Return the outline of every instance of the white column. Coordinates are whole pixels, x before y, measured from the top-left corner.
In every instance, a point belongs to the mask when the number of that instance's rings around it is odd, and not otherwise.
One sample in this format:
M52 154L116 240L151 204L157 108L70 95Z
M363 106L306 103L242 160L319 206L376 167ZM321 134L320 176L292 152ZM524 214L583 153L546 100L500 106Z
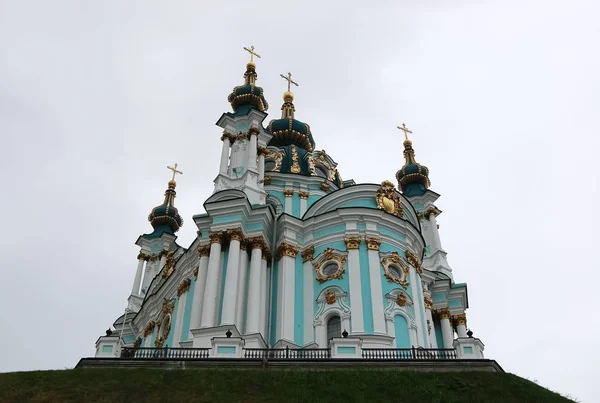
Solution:
M287 214L292 215L292 198L294 193L294 189L286 189L284 190L285 202L285 208L284 212Z
M227 269L225 283L221 319L221 325L231 325L235 324L236 315L238 282L239 278L240 250L241 242L243 235L241 228L231 229L227 230L230 240L228 254Z
M221 251L222 233L218 232L214 232L210 234L210 243L211 241L210 252L203 302L201 320L201 327L213 327L215 323L218 290L219 286Z
M221 139L223 143L222 153L221 157L220 166L220 171L218 171L222 174L227 175L229 162L230 146L230 139L228 135L224 133Z
M262 150L261 151L258 157L258 169L259 177L258 179L260 183L263 183L264 179L264 152L266 151Z
M140 286L142 277L142 273L145 260L144 259L144 255L140 254L138 257L138 264L134 281L132 289L132 294L137 295L141 294L140 293Z
M262 249L265 242L259 237L250 239L250 241L252 250L251 251L250 268L247 300L246 323L246 334L260 333L260 295L261 283L260 285L262 262Z
M429 336L429 348L438 348L437 343L437 339L435 335L435 330L432 313L431 309L433 303L430 296L427 293L424 297L425 317L427 329L426 330Z
M154 276L159 273L161 269L165 267L167 254L168 252L165 250L164 249L161 253L160 262L158 266L159 267L156 267L154 274Z
M210 245L203 245L198 248L198 252L200 257L198 272L194 288L194 293L192 303L192 308L190 322L190 330L200 328L203 300L204 296L207 273L209 258ZM192 337L191 332L189 337Z
M175 328L173 336L172 347L180 347L179 343L182 338L183 316L184 314L187 297L188 292L184 292L184 293L180 295L179 300L177 306L177 311L175 315ZM184 335L186 341L189 335Z
M256 171L257 159L257 141L258 131L255 129L250 129L248 133L250 139L250 143L248 151L248 170Z
M466 323L466 315L467 314L464 313L456 315L454 317L456 324L456 329L458 337L460 338L469 337L467 336Z
M382 241L378 238L366 237L368 250L369 270L371 288L373 321L374 325L374 333L386 334L383 300L383 296L381 278L382 267L379 258L379 246Z
M453 348L453 331L450 322L450 316L448 308L442 308L438 310L440 317L440 322L442 331L443 341L444 345L443 348Z
M281 256L278 265L278 280L279 285L278 292L281 296L277 310L277 326L279 339L285 339L292 342L294 341L294 305L295 283L295 258L298 252L298 248L288 243L282 243L278 249L278 255Z
M147 256L146 257L147 261L146 262L144 273L144 277L142 283L142 287L141 294L142 296L146 294L148 290L149 285L153 278L153 268L155 264L155 262L151 260L151 258Z
M441 243L438 226L436 218L436 214L431 213L429 216L429 223L431 234L431 244L432 252L438 250L442 250Z
M409 281L412 286L412 298L414 302L415 321L418 327L417 334L417 346L427 348L428 346L424 338L424 333L428 330L422 329L424 310L424 304L420 292L422 289L421 279L417 274L415 269L410 265L409 272Z
M315 302L314 291L314 279L315 273L312 265L312 261L314 257L314 247L310 247L302 251L303 267L304 297L304 345L315 341L315 334L313 322L314 322L314 306Z
M237 289L236 317L235 324L241 334L244 334L244 324L246 304L246 294L245 296L246 289L248 266L247 240L242 240L240 247L240 252L239 275Z
M267 261L268 255L263 253L261 261L260 292L260 302L259 325L259 329L266 342L267 340L267 335L266 326L268 314L267 307L268 307L267 300Z
M359 247L361 239L358 235L353 237L347 237L344 239L348 253L348 274L349 284L350 304L352 311L352 320L350 333L365 333L364 322L361 279L360 276L360 270Z
M300 217L302 217L306 211L307 209L307 199L309 195L309 192L307 191L301 191L299 192L300 200Z

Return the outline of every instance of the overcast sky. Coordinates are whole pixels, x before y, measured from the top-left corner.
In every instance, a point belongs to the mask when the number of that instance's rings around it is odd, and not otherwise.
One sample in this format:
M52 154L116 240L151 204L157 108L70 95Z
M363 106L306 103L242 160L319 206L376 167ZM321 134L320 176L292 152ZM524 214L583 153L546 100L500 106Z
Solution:
M221 130L213 124L230 107L226 99L233 86L241 84L247 56L241 47L254 45L263 58L256 63L259 81L270 104L269 119L279 116L285 84L278 74L290 72L300 85L295 91L296 117L310 124L318 147L333 156L344 179L373 183L390 180L403 164L401 133L394 127L404 121L412 130L417 160L430 168L431 189L439 193L440 231L456 281L469 283L468 325L485 344L486 357L496 359L504 369L586 402L593 401L600 368L600 322L596 294L600 268L595 252L599 223L598 116L600 109L599 6L596 1L450 1L301 2L302 6L273 1L208 2L0 0L0 116L3 231L0 235L0 371L72 368L81 357L94 355L94 341L123 313L136 271L137 236L152 229L146 218L152 207L160 203L170 174L165 165L177 162L184 173L178 180L176 203L185 221L177 242L187 247L196 235L191 216L203 212L203 202L211 193L219 163Z

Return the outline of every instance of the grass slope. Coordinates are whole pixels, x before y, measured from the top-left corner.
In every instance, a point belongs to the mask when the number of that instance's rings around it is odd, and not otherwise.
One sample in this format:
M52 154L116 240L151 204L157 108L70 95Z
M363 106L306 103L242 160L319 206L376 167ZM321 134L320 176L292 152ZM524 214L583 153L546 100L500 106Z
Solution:
M0 402L162 402L343 402L471 402L519 402L566 402L571 401L529 381L511 374L482 372L415 372L369 369L318 371L298 370L242 370L220 369L177 370L139 369L75 369L59 371L41 371L0 374Z

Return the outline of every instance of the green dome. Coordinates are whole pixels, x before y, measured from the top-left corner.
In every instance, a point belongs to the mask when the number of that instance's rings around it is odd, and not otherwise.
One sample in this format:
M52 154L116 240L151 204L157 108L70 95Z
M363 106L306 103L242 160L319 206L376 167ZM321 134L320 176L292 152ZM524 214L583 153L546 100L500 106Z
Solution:
M284 146L293 144L308 151L314 151L315 143L309 125L294 118L295 108L293 104L293 94L290 92L286 92L283 97L285 102L282 106L282 115L281 119L271 120L267 128L267 132L273 136L268 145L271 146Z
M266 111L268 108L268 104L264 96L263 89L255 85L255 83L257 76L254 63L247 63L247 70L244 74L245 82L242 86L236 86L228 97L228 99L234 111L245 110L250 106L255 108L262 112Z
M166 226L171 229L172 232L177 232L184 222L178 212L178 210L174 205L174 199L176 195L175 189L176 183L174 180L169 181L169 186L165 194L165 200L161 205L154 207L148 217L149 221L155 230L157 227Z
M429 169L425 166L418 163L415 159L415 154L410 140L406 140L404 143L405 151L404 149L405 164L396 174L399 186L404 193L410 193L410 195L422 194L430 185L429 176Z

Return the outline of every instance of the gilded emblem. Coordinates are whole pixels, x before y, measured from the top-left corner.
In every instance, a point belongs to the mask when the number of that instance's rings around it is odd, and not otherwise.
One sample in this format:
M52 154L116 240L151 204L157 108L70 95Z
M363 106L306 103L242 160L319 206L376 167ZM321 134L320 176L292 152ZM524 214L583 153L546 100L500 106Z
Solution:
M380 187L377 191L375 197L377 205L377 208L384 210L389 213L398 216L402 216L402 209L400 197L396 194L394 184L387 180L382 182Z
M332 304L336 301L336 296L334 291L332 290L328 290L325 295L325 299L326 303L331 305Z
M403 293L399 293L397 296L396 303L399 305L397 306L403 307L405 306L407 301L406 297Z

